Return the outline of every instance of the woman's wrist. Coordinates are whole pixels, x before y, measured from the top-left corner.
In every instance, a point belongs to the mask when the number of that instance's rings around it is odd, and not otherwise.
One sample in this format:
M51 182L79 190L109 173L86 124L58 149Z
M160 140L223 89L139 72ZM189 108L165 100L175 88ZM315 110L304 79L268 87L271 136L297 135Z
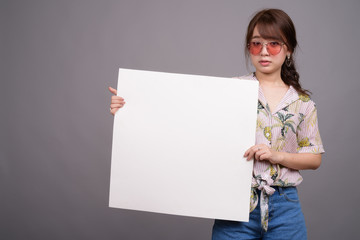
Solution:
M281 165L284 165L284 161L285 163L287 158L288 157L286 152L276 152L278 156L277 159L278 160L277 163Z

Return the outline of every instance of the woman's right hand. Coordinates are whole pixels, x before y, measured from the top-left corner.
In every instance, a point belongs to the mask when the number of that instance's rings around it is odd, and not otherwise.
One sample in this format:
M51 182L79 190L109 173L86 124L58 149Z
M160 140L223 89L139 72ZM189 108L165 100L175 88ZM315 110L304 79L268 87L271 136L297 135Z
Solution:
M124 99L122 97L118 96L117 95L117 90L111 87L108 88L111 93L114 94L111 98L110 111L112 115L116 115L115 114L125 103Z

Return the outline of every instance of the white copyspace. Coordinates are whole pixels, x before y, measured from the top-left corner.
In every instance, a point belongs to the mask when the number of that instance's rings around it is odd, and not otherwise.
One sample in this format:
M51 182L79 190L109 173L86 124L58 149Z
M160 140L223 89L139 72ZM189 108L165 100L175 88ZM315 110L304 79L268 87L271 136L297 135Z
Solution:
M118 95L123 97L127 103L115 115L114 121L109 205L111 207L188 216L243 221L248 221L249 215L250 194L253 162L243 158L244 151L255 144L255 132L257 115L258 81L225 78L146 71L119 69Z

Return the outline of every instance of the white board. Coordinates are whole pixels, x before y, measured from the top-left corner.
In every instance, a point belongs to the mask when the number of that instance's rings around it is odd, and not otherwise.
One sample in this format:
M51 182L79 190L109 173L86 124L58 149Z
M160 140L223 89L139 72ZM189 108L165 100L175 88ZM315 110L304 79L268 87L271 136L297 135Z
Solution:
M197 217L243 221L248 221L249 216L250 194L253 161L247 161L243 156L244 152L255 143L255 132L257 115L258 81L159 72L123 69L119 69L118 95L123 97L127 103L115 115L114 122L109 207L119 208Z

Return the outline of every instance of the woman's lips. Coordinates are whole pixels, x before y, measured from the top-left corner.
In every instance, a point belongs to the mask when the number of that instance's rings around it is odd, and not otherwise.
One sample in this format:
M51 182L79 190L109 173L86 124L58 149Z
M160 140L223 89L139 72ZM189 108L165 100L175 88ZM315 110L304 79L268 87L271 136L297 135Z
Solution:
M270 63L270 61L262 60L258 62L261 64L260 65L264 66L268 66Z

